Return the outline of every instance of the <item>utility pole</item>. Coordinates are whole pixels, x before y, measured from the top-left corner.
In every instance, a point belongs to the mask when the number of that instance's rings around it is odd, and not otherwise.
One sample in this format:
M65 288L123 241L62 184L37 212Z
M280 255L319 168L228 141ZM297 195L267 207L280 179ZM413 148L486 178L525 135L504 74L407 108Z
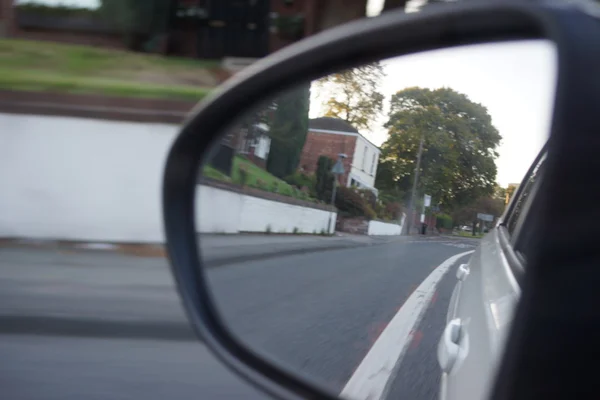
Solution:
M346 154L340 153L337 161L333 167L331 172L333 177L333 182L331 202L332 207L335 207L335 201L339 176L344 175L345 172L343 164L343 160L348 157ZM331 227L332 219L332 213L330 213L328 226L329 228L329 233L335 230L335 226Z
M414 217L413 209L415 200L418 181L420 173L420 168L424 139L424 134L421 134L421 136L418 150L416 166L414 175L414 179L410 198L409 203L409 207L407 217L407 234L410 235Z

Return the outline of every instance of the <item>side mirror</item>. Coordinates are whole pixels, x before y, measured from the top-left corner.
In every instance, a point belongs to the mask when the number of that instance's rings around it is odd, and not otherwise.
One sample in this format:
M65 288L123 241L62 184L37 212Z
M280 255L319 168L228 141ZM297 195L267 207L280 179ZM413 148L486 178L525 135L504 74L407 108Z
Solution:
M485 106L448 87L415 88L408 86L418 70L407 61L420 59L434 77L450 70L450 60L474 60L470 51L478 52L479 60L490 56L499 64L495 70L478 69L469 76L474 85L501 96L494 82L505 82L496 73L512 73L515 81L530 73L512 97L514 112L536 107L535 101L517 107L517 100L532 93L525 86L545 73L540 98L548 115L537 117L551 128L548 156L550 165L568 165L569 134L576 119L581 137L598 131L586 128L581 111L598 104L598 94L586 88L599 87L597 74L591 74L586 57L598 57L600 28L596 20L577 4L502 1L482 4L449 4L417 14L392 13L346 25L302 41L256 63L228 81L190 114L169 154L164 176L163 208L169 258L182 301L193 326L206 345L233 370L278 398L381 398L391 383L391 376L405 347L383 350L371 360L393 359L378 370L389 371L373 380L368 370L348 387L348 376L360 369L347 365L334 379L330 373L341 364L323 361L318 368L310 369L311 356L336 345L328 339L313 338L322 347L295 347L303 334L298 330L310 324L328 324L331 333L342 335L342 319L324 319L319 323L303 318L302 308L326 312L338 299L315 294L328 292L317 276L326 276L329 267L360 263L362 269L376 268L378 250L369 235L380 235L389 243L400 235L417 233L421 223L434 227L419 202L423 193L411 197L407 207L379 207L382 196L375 184L378 161L384 151L347 123L323 119L310 126L308 101L317 90L313 83L331 75L341 79L363 67L398 62L392 76L404 79L403 86L388 88L397 97L385 107L398 112L397 133L411 134L409 172L417 178L405 180L407 198L422 189L416 182L423 165L434 162L441 164L453 162L450 157L432 161L433 134L438 143L447 143L450 133L463 132L466 146L453 160L464 154L480 154L476 168L484 168L500 139ZM293 256L329 250L327 263L306 263L294 269ZM358 245L374 249L370 256L336 258L334 251ZM473 182L494 182L493 174L484 179L458 183L450 190L433 193L435 204L444 204L443 194L463 190ZM371 97L369 102L355 102L354 107L373 106L380 111L391 96ZM529 46L525 57L510 65L504 63L516 46ZM244 241L225 243L229 235L252 232L253 247ZM288 337L275 330L274 313L290 326ZM304 294L304 303L291 307L286 301L292 292ZM379 66L353 76L371 83ZM543 243L555 229L544 229L539 221L538 243ZM561 196L571 196L578 191L562 190L551 199L559 205ZM358 284L346 289L359 299L365 295ZM450 113L453 125L432 129L432 121L442 126ZM304 112L305 119L282 117L285 106L289 116ZM335 234L340 230L363 233L362 237ZM471 140L474 132L485 132L486 140ZM501 372L503 383L510 386L512 375ZM591 160L595 157L582 149L579 158ZM403 327L408 344L413 325ZM307 136L320 136L306 149ZM524 312L514 323L528 324ZM558 77L556 101L554 95L554 71ZM345 149L334 146L343 136ZM451 262L456 262L468 252L455 255ZM327 148L329 160L318 157ZM531 163L516 156L513 163ZM258 314L260 309L271 310L271 315ZM536 259L527 262L535 272ZM281 273L284 264L291 275ZM290 258L275 258L283 252ZM549 181L555 170L548 168ZM338 102L341 94L329 97ZM347 315L358 312L352 306ZM472 61L463 61L466 69ZM518 342L511 349L521 349Z

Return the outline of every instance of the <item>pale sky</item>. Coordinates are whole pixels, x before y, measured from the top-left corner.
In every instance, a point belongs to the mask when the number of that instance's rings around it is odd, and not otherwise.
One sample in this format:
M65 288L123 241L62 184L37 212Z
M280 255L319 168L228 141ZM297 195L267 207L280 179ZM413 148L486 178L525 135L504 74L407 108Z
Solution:
M378 146L386 140L387 132L382 126L386 120L391 95L404 88L416 86L433 89L448 87L465 94L473 101L484 105L492 117L492 122L503 138L498 150L500 155L496 162L498 169L497 182L504 187L511 183L519 183L547 138L549 131L556 76L555 50L552 43L542 40L487 44L432 51L394 58L383 62L386 75L381 86L386 100L384 115L375 125L371 132L360 132ZM311 118L322 114L320 104L328 95L315 92L311 109Z

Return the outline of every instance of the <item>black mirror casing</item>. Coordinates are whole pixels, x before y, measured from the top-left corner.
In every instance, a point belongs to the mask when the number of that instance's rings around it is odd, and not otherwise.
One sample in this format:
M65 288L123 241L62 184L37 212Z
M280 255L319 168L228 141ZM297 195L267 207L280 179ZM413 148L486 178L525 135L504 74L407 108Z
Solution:
M429 7L421 13L390 12L379 17L354 22L306 39L260 61L238 74L196 107L187 119L168 156L163 184L163 208L168 254L179 291L189 319L197 333L221 360L245 378L278 398L338 398L335 394L261 358L233 337L215 309L204 275L194 224L194 197L199 164L217 137L232 120L263 100L299 82L315 79L338 70L390 57L453 46L519 39L547 39L555 44L558 56L558 78L551 134L548 144L548 168L539 192L546 201L534 211L531 226L538 239L522 283L522 297L517 310L506 354L501 365L493 398L504 399L562 397L578 390L568 385L578 382L580 393L592 393L595 383L594 367L584 371L569 365L596 364L600 351L593 347L586 352L572 350L600 337L600 309L596 305L598 294L585 285L600 281L600 246L596 245L592 224L579 225L581 210L572 203L573 199L593 198L600 192L597 176L600 166L597 112L600 96L600 27L595 6L584 2L521 2L503 1L484 4L452 4ZM588 218L600 221L600 211L591 208ZM560 313L570 305L576 307L575 312ZM568 265L570 278L565 279L565 269Z

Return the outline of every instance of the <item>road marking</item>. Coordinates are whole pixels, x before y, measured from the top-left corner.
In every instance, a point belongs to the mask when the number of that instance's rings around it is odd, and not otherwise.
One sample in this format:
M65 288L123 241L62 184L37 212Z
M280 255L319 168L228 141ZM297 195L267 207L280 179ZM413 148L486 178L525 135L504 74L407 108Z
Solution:
M411 343L413 330L417 327L434 293L439 282L451 266L456 263L458 259L474 252L474 249L453 256L447 259L432 272L409 297L394 317L392 318L346 384L340 394L341 398L356 400L377 400L382 398L389 380L400 363L407 347Z

